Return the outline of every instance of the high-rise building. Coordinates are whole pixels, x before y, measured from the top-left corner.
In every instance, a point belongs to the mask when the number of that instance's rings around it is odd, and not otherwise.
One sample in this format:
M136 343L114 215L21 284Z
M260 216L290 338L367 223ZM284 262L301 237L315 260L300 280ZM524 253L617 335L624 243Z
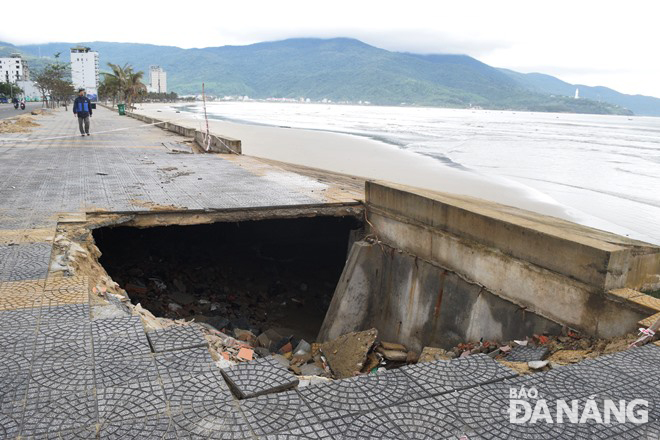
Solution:
M85 88L87 95L91 95L96 96L98 92L99 76L99 54L87 47L75 47L70 49L72 82L75 89Z
M149 84L148 91L155 93L167 93L167 86L166 73L160 66L152 65L149 71Z
M22 58L20 54L16 53L10 55L10 57L0 58L0 82L16 83L18 81L25 81L29 80L29 70L27 61Z

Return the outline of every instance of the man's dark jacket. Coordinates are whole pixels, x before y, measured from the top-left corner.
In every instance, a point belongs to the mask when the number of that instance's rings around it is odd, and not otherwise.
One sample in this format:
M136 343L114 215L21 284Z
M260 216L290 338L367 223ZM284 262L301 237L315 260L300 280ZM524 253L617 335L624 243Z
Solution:
M90 100L85 96L78 96L75 100L73 106L73 112L79 117L83 118L92 115L92 106Z

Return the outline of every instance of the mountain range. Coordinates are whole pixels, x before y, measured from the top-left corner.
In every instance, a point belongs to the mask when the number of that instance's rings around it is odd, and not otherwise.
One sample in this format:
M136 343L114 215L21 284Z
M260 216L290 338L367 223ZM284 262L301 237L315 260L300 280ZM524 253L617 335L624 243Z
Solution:
M17 51L27 58L32 70L38 69L51 60L54 54L61 53L61 59L68 60L69 49L76 45L88 46L99 52L102 72L107 62L123 65L127 63L147 74L149 65L159 65L167 71L168 90L183 94L199 94L204 81L207 93L219 96L248 96L252 98L308 98L315 101L326 99L336 102L351 102L366 101L380 105L408 105L462 108L477 107L495 109L610 114L632 114L660 116L660 99L641 95L626 95L605 87L591 87L563 82L557 78L539 73L526 74L490 66L466 55L424 55L387 51L350 38L319 39L311 38L299 38L242 46L228 46L191 49L143 44L102 42L54 43L18 46L0 42L0 57ZM580 99L573 99L576 87L580 90Z

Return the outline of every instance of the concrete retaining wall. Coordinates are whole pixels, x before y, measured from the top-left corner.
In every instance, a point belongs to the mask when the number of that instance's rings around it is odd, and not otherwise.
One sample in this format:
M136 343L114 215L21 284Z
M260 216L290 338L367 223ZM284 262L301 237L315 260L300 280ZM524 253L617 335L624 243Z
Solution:
M366 209L372 233L385 243L452 271L503 298L547 318L595 336L610 337L634 330L637 322L645 316L639 311L608 299L604 292L618 287L647 288L657 282L660 271L660 248L561 220L485 201L419 190L399 185L366 182Z
M347 332L377 327L383 338L418 348L426 345L447 346L466 341L520 338L546 330L557 330L561 324L597 337L612 337L636 330L637 322L658 311L644 301L625 301L606 292L619 287L652 288L660 279L660 248L565 221L477 199L432 192L389 183L367 182L365 214L369 225L367 232L378 240L378 246L360 242L353 246L319 336L319 341L331 339Z
M411 349L419 352L425 346L450 348L464 341L521 339L528 335L549 332L556 335L561 329L560 325L526 310L493 294L483 287L465 280L451 271L385 245L356 242L353 246L345 269L341 278L319 335L321 341L330 340L348 332L374 327L378 329L380 338L384 340L402 343Z

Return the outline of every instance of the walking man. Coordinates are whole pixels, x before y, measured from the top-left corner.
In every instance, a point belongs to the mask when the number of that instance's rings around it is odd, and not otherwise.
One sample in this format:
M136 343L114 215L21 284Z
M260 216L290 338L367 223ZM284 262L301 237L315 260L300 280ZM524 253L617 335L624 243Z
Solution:
M81 88L79 91L79 96L75 100L73 106L73 111L75 116L77 116L80 130L81 136L90 135L89 131L90 123L90 119L92 115L92 108L90 100L85 95L85 89Z

